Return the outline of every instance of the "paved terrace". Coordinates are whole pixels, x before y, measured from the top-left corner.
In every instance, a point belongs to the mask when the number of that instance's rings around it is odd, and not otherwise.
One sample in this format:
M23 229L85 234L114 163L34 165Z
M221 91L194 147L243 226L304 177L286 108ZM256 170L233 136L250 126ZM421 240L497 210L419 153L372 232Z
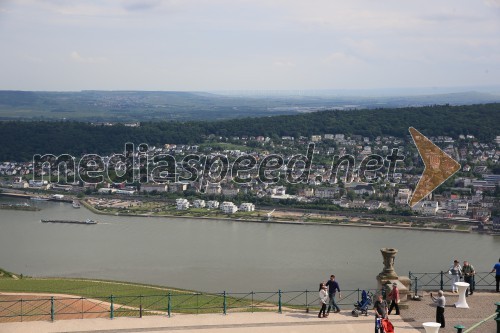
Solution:
M468 328L492 314L496 312L495 302L500 302L500 293L475 291L472 296L466 297L470 308L468 309L455 308L454 303L458 301L458 294L453 294L445 291L445 295L447 304L445 310L446 328L440 329L439 333L456 333L456 329L452 328L457 324L461 324ZM419 329L424 332L421 325L423 322L435 320L435 308L431 299L429 293L425 292L421 301L409 301L409 309L401 311L402 318L414 327ZM496 332L496 321L490 320L485 323L472 332L477 333L491 333ZM436 295L437 291L432 293Z
M372 311L368 317L362 316L356 318L351 315L350 308L345 307L340 313L336 314L331 313L327 319L318 319L316 313L292 312L285 312L281 314L274 312L268 312L216 314L187 315L175 314L170 318L163 316L153 316L141 318L116 318L112 320L105 318L58 320L53 323L46 321L40 321L5 323L0 323L0 333L13 333L38 332L42 333L57 332L77 332L82 333L91 332L114 333L149 332L169 332L180 331L188 333L193 332L207 333L218 332L231 332L242 333L258 332L268 333L281 332L302 333L311 332L320 333L324 332L335 333L374 333L374 319ZM452 305L459 299L457 294L445 293L447 300L446 313L447 327L439 333L453 333L457 331L452 327L460 323L468 328L495 312L494 303L500 301L500 293L477 292L467 298L471 309L457 309ZM422 323L428 321L434 321L435 309L429 295L425 293L422 301L409 301L410 309L401 311L401 316L390 315L390 319L394 323L396 333L410 333L423 332ZM483 333L496 331L496 324L493 319L478 328L473 332Z
M304 333L308 332L323 333L374 333L374 319L373 315L367 317L361 316L356 318L351 316L350 311L345 310L337 314L332 314L327 318L318 318L316 314L296 313L285 313L281 314L265 312L247 313L231 313L227 315L217 314L187 315L174 315L170 318L157 316L140 318L90 319L63 320L52 323L48 322L0 323L0 333L18 333L35 332L39 333L58 332L76 332L83 333L91 332L114 333L149 332L159 333L180 331L187 333L196 332L208 333L223 332L250 333L258 332L269 333L285 332L290 333ZM390 316L397 333L415 333L420 331L404 321L398 316Z

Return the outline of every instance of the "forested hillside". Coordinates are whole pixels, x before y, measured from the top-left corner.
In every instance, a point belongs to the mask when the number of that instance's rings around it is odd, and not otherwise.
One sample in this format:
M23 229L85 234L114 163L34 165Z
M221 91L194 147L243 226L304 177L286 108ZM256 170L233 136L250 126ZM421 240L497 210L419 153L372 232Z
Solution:
M500 134L500 104L483 104L464 106L437 106L414 108L382 109L343 111L328 111L289 116L282 116L238 119L213 122L146 122L135 128L117 124L113 126L96 126L89 123L65 121L58 122L36 121L31 122L11 121L0 122L1 143L0 148L0 161L11 160L23 161L31 159L33 154L66 153L77 155L84 153L93 153L104 154L121 151L126 142L141 143L156 145L167 143L181 143L192 144L199 143L210 134L226 137L237 136L259 136L280 137L284 135L295 136L309 136L315 134L335 133L356 134L372 137L380 135L391 135L400 137L408 135L408 127L413 126L426 135L445 135L456 137L460 134L472 134L483 141L488 141Z

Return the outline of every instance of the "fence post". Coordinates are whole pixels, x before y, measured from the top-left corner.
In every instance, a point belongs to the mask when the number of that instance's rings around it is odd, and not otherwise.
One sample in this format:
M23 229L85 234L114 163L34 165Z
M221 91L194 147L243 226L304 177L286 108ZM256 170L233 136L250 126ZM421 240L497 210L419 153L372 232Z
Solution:
M251 295L251 311L253 314L254 310L254 293L252 290Z
M359 304L360 300L360 290L358 287L357 292L357 301Z
M168 298L167 311L169 319L171 316L171 293L169 290L168 295L168 297L167 295Z
M496 302L495 304L497 307L496 311L497 315L495 319L495 320L497 324L497 333L500 333L500 302Z
M278 313L282 314L282 293L281 288L278 292L279 299L278 300Z
M416 276L414 279L415 280L414 287L414 295L417 296L418 290L418 280Z
M54 298L52 295L50 299L51 305L50 313L51 321L52 323L54 320L55 315L54 306Z
M139 314L139 318L142 318L143 314L143 310L142 301L143 296L141 295L139 296L140 300Z
M308 292L307 288L305 292L306 296L305 294L306 298L306 313L309 313L309 309L308 298Z
M453 327L456 329L457 329L457 333L462 333L464 328L466 328L462 325L459 324Z
M21 318L21 322L23 322L23 300L21 297L20 304L21 302L20 306Z
M444 290L444 283L443 279L444 273L442 270L440 273L440 290Z
M227 308L226 295L226 291L224 291L223 294L223 314L226 315L227 313Z
M114 299L113 295L110 295L110 319L113 319L114 317L114 305L113 303Z

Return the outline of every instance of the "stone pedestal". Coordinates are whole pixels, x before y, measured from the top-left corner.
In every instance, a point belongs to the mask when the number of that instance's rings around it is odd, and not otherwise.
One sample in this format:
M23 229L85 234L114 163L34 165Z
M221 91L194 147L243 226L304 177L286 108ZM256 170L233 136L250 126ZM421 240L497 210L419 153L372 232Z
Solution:
M383 258L384 267L381 273L379 273L377 277L378 287L380 290L384 289L387 296L392 289L393 283L396 283L399 290L400 296L400 301L399 305L400 309L404 309L408 308L407 301L411 292L410 287L411 282L409 278L405 276L398 276L394 268L395 257L398 251L397 249L391 248L383 248L379 251L381 251Z

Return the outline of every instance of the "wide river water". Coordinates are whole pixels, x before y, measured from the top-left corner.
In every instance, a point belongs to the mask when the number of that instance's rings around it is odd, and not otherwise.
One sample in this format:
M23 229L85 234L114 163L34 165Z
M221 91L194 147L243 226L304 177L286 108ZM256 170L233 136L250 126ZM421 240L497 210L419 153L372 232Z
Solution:
M486 235L334 226L273 224L191 219L128 217L96 215L85 208L75 209L69 204L50 202L36 202L42 210L37 212L0 210L0 267L15 272L33 276L57 276L99 278L140 282L211 292L229 291L234 292L316 289L319 281L327 279L331 273L336 274L342 289L370 288L376 286L375 278L383 266L379 248L392 247L400 249L396 259L396 271L401 275L407 275L409 270L416 272L435 272L447 269L454 258L471 260L477 271L489 271L500 255L500 238ZM41 218L48 219L94 219L100 221L99 225L47 224L39 222ZM13 202L13 199L1 198L1 202Z

